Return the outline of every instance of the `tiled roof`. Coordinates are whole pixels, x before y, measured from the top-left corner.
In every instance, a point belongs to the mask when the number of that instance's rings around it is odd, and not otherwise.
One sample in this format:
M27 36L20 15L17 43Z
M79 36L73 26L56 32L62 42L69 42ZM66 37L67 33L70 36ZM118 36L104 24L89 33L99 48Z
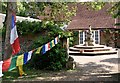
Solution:
M83 29L87 29L89 25L93 26L91 27L96 29L99 28L114 28L115 21L114 17L113 19L112 17L107 11L110 7L111 5L110 4L106 4L103 9L96 11L98 10L91 10L93 9L89 10L88 10L87 6L79 4L78 3L78 8L76 16L73 17L72 20L68 26L67 30L76 30Z

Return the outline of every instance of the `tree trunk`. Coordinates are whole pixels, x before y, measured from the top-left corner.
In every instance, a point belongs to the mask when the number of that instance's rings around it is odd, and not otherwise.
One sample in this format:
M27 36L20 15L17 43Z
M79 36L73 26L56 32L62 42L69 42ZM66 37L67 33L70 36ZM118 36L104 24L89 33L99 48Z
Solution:
M10 42L10 38L11 24L12 16L12 12L16 12L17 5L16 2L8 2L7 5L7 10L6 14L7 12L6 17L6 22L5 20L6 24L5 22L6 32L5 39L4 52L3 60L5 60L11 57L12 51L11 45Z

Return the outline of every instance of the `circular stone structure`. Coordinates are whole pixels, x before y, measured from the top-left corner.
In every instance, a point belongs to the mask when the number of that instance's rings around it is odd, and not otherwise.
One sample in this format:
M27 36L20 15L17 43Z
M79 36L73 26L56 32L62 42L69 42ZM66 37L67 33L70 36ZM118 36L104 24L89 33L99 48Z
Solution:
M92 33L91 26L90 26L86 36L85 43L84 45L74 45L74 46L69 48L69 55L98 55L111 54L116 54L119 52L117 50L111 47L108 47L104 45L94 44L93 43L94 41L92 37Z

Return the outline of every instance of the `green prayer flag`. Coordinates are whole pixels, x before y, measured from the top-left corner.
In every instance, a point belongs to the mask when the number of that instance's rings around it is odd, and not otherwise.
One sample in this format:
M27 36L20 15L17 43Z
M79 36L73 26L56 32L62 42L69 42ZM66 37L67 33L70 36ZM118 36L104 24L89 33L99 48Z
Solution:
M52 40L50 43L50 48L52 48Z
M9 68L8 71L11 71L16 68L16 61L18 56L13 56L15 57L12 57L11 63Z

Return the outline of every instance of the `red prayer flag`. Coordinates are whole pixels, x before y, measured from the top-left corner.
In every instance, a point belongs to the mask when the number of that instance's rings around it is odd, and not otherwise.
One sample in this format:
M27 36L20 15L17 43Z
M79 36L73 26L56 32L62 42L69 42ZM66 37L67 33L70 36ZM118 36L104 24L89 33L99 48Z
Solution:
M16 17L15 13L12 13L12 17L11 26L10 39L10 43L12 46L12 55L13 55L17 54L20 50L20 47L18 35L16 25Z
M11 63L11 58L8 59L3 61L2 68L3 73L4 72L8 71L9 68Z

